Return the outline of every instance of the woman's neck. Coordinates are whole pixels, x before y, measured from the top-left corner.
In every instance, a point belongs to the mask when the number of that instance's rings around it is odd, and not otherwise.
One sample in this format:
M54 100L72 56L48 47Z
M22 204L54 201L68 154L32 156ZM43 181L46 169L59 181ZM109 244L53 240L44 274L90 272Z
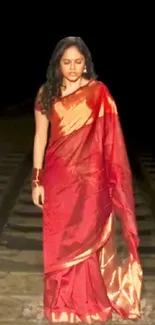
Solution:
M71 92L69 91L74 91L80 87L84 85L85 81L83 78L79 78L77 81L73 82L68 80L64 78L63 82L62 91L66 91Z

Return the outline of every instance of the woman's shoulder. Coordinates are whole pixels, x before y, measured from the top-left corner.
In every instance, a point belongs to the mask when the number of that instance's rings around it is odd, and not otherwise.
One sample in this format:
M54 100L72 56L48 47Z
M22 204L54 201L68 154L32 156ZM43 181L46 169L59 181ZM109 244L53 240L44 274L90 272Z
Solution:
M94 84L95 88L94 87L94 91L92 91L93 96L97 102L100 101L100 103L106 102L107 104L106 106L109 111L109 109L116 112L117 112L117 109L115 101L111 92L108 86L103 82L99 80L96 80Z
M110 92L108 87L103 81L99 80L94 80L94 83L92 84L93 88L92 94L95 94L95 98L96 96L99 97L97 96L105 97L103 96L107 97L107 95L110 95Z
M103 81L97 79L95 80L94 81L94 85L96 89L103 91L109 91L108 87L107 86Z

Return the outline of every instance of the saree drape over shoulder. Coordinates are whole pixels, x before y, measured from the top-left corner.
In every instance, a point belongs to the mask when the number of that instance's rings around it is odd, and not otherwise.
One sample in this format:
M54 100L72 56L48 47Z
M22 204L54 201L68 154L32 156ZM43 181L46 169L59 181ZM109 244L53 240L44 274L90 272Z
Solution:
M45 191L45 200L43 208L43 244L44 266L44 307L45 317L54 322L68 322L72 323L81 322L93 323L99 321L103 322L112 317L113 312L127 319L135 319L140 317L140 300L142 280L142 270L137 251L139 243L135 214L132 187L132 178L116 105L107 87L101 81L91 80L87 84L71 94L56 100L53 106L50 119L52 131L48 147L46 151L43 184ZM38 101L36 100L35 109L40 109ZM121 253L121 246L126 251L125 255ZM120 222L121 228L117 227Z

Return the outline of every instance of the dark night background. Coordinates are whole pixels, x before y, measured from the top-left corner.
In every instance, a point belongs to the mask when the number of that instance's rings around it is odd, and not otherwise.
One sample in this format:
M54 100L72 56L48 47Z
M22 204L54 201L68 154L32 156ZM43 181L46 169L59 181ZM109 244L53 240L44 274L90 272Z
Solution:
M65 22L60 22L60 18L54 23L53 19L57 18L56 11L47 17L48 7L45 8L45 14L32 11L25 7L14 9L13 14L10 7L7 16L7 22L2 24L1 33L1 97L0 102L2 115L8 114L8 106L16 104L27 98L33 99L38 89L45 79L46 70L48 65L53 48L60 39L66 36L77 35L82 37L89 47L91 51L96 71L99 77L109 88L117 104L126 140L132 145L153 150L154 144L154 119L153 115L154 109L154 91L153 87L154 83L154 54L153 50L154 30L153 22L151 12L151 8L147 8L134 7L129 11L128 5L121 13L118 9L119 15L114 11L114 20L109 10L104 11L100 18L97 13L90 17L81 11L83 22L78 18L66 28ZM20 114L33 113L33 108L31 104L30 106L23 108ZM16 116L16 112L11 112L12 116ZM3 18L5 19L6 11Z

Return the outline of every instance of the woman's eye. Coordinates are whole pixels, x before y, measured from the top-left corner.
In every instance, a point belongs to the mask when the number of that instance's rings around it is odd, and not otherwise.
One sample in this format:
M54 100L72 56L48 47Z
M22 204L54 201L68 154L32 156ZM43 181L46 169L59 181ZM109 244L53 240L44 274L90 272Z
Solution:
M70 63L69 61L64 61L65 66L66 65Z

